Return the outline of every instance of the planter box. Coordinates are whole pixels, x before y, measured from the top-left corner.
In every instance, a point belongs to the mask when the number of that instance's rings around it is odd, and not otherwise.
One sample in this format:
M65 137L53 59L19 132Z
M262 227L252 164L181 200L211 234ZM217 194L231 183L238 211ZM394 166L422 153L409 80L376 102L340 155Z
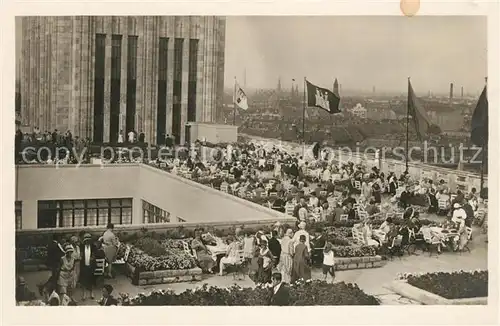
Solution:
M202 269L195 267L197 268L182 270L168 270L137 272L135 267L126 262L126 266L125 266L127 275L131 278L134 285L145 285L162 284L183 282L200 281L202 277Z
M424 305L487 305L488 298L486 297L471 298L457 299L447 299L435 294L421 289L408 284L406 280L396 280L385 286L385 287L404 297L418 302Z
M375 268L384 266L387 262L382 260L382 257L377 255L372 257L343 257L335 258L335 269L338 270L364 269L369 268Z
M34 259L23 259L19 265L23 272L30 272L48 270L47 266L44 264L42 260Z

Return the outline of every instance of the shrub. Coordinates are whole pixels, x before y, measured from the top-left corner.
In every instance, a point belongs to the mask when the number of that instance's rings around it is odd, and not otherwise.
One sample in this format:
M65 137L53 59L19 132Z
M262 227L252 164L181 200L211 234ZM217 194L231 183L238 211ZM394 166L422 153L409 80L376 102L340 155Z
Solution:
M229 288L208 287L205 283L201 288L194 290L187 290L177 295L172 291L154 291L148 295L142 295L132 298L123 295L123 305L144 306L163 306L167 305L188 306L263 306L268 305L271 294L271 289L266 287L244 288L235 285ZM374 297L365 293L355 284L347 284L343 282L332 284L321 281L309 281L307 282L299 282L290 286L290 306L307 306L320 305L324 306L343 305L380 305L379 301Z

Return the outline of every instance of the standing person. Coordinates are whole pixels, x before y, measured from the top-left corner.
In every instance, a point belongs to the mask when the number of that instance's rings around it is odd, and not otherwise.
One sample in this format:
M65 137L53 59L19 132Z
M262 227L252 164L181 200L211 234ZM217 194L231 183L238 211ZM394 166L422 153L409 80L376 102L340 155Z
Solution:
M114 226L112 223L108 223L106 231L102 234L102 241L103 245L102 247L106 256L106 260L108 264L107 278L113 278L112 271L112 265L116 259L119 243L118 239L114 233Z
M96 280L94 275L96 254L97 249L92 243L92 236L88 233L86 233L83 238L83 243L80 247L80 255L81 253L80 262L80 283L82 287L82 300L86 300L86 295L88 291L91 299L94 299L93 290Z
M61 259L59 276L58 279L57 284L59 288L59 294L67 294L71 296L72 289L74 278L74 274L75 262L73 252L74 254L74 247L70 244L66 244L64 248L65 250L65 255Z
M372 197L374 198L375 202L375 203L380 204L381 202L381 188L378 181L374 181L372 187Z
M128 132L128 142L132 144L133 142L134 144L134 139L135 135L134 130L133 132L132 130Z
M139 141L140 143L144 143L145 139L145 135L144 132L141 131L139 135Z
M277 238L278 234L277 230L273 230L271 239L269 239L268 245L272 255L273 255L273 261L274 267L278 265L281 253L281 245Z
M293 260L293 265L292 269L291 282L293 283L300 279L307 280L311 279L311 272L309 264L310 264L310 257L308 248L305 243L306 243L306 235L300 235L300 241L298 245L296 245Z
M362 194L366 200L369 200L371 198L372 194L372 189L368 184L366 181L363 181L361 186L361 190Z
M289 304L290 298L288 286L282 282L282 275L279 273L273 273L271 278L273 287L272 288L272 293L270 301L270 306L288 306Z
M64 249L59 241L60 239L59 235L55 234L52 240L49 244L47 248L47 255L46 266L50 269L51 273L50 277L45 284L39 287L40 295L43 295L43 292L49 289L55 289L57 285L59 268L61 260L65 253Z
M243 253L244 257L247 261L251 260L255 251L255 242L256 242L254 237L250 232L246 231L245 232L245 236L243 240Z
M267 241L263 240L262 240L260 244L260 257L262 264L263 265L259 265L259 269L258 276L259 283L264 284L269 283L271 280L272 269L273 267L272 255L269 249L268 250L268 245Z
M294 235L293 240L295 244L295 246L299 245L301 241L300 240L301 236L304 236L305 238L305 244L308 249L309 253L311 250L310 241L310 237L309 233L305 230L306 226L306 222L302 222L298 224L299 229Z
M75 262L75 265L73 279L73 283L72 288L75 289L80 280L80 263L81 257L80 244L77 236L73 236L70 238L70 242L73 247L74 251L73 254Z
M332 283L333 283L335 279L335 275L334 266L335 265L334 254L331 242L327 242L324 249L323 254L323 262L322 271L324 276L324 280L326 283L327 279L327 274L330 274L332 278Z
M122 144L124 142L123 135L123 130L120 130L119 134L118 135L118 144Z
M293 235L293 230L288 228L281 242L281 251L279 263L277 268L280 272L285 283L290 283L293 263L294 243L292 239Z

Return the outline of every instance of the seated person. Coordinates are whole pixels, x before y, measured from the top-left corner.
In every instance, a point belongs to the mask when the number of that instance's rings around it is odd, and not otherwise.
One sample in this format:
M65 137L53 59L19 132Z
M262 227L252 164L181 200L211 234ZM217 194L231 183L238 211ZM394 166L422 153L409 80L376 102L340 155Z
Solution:
M344 191L343 197L347 196L342 202L342 206L348 206L349 202L350 203L352 207L355 203L356 205L356 200L353 196L353 194L348 194L345 192Z
M459 224L463 222L467 218L467 214L465 210L463 209L461 204L457 203L456 202L453 206L454 211L453 209L452 217L451 221L455 223L455 224Z
M400 203L401 207L405 208L409 206L410 205L410 201L412 196L412 192L410 190L410 186L408 185L406 185L405 190L401 193L400 198Z
M392 226L386 221L377 229L373 229L372 232L372 236L381 244L386 243L387 241L387 236L391 230L392 228Z
M403 215L403 219L407 220L415 217L416 211L412 206L406 208L404 213Z
M220 273L219 273L222 277L224 269L227 265L233 265L239 262L240 260L240 243L236 241L235 240L232 236L229 236L227 242L228 240L228 245L226 253L226 255L220 259L219 268Z
M372 238L372 231L371 224L367 221L365 222L364 223L363 228L362 228L364 240L365 245L378 247L380 244Z
M344 211L346 215L347 213L349 221L350 220L354 220L357 219L356 213L355 209L354 209L352 204L349 202L346 207Z
M370 200L369 204L367 205L365 209L369 217L374 217L374 216L379 214L380 212L380 210L378 206L376 205L375 200L373 197Z

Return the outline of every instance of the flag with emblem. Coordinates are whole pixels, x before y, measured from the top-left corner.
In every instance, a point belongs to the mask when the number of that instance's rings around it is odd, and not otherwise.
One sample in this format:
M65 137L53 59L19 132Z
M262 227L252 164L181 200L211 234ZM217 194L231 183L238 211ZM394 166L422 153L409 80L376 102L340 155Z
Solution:
M315 107L323 109L331 114L340 113L339 106L340 99L338 95L334 94L332 91L325 88L322 88L315 85L306 80L307 90L307 107Z
M236 105L240 108L244 110L247 110L248 108L248 104L247 97L245 93L241 87L239 86L237 82L235 82L235 86L234 103Z

